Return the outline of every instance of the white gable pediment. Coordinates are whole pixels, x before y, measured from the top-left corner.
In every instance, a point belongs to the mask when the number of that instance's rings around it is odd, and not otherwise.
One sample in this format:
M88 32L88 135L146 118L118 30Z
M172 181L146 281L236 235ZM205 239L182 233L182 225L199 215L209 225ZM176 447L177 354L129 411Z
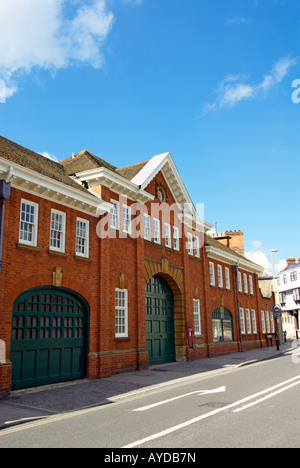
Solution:
M139 186L140 190L144 190L160 171L161 171L176 202L182 211L182 221L188 224L192 224L195 223L206 230L211 228L212 226L199 217L193 203L178 171L170 153L169 152L154 156L148 162L131 181L132 182Z

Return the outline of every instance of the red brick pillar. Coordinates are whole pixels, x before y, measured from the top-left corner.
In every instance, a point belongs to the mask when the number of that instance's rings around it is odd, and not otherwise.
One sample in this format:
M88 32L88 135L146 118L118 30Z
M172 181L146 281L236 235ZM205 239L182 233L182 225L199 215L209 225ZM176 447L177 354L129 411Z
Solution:
M11 362L1 363L0 361L0 400L6 397L10 394L11 388L12 370L12 366Z

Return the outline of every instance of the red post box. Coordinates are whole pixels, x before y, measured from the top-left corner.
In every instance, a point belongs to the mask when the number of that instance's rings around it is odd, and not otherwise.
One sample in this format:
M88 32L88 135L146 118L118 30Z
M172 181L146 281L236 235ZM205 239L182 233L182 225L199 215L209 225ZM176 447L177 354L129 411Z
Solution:
M187 323L188 342L188 344L189 348L193 348L193 334L192 325L191 323Z

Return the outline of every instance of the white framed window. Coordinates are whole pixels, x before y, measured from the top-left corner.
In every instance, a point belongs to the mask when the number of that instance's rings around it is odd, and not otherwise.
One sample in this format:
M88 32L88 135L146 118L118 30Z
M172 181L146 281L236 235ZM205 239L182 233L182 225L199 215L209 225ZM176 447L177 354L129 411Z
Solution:
M119 230L120 225L119 220L119 202L118 202L115 200L111 199L110 221L110 227L113 229Z
M160 220L156 218L153 218L153 239L155 243L159 244L161 243L160 228Z
M210 284L211 286L215 286L215 272L214 263L210 262L209 262L210 278Z
M223 274L222 267L221 265L217 265L218 277L218 285L219 287L223 287Z
M191 233L187 233L187 239L188 239L187 243L188 253L189 255L193 255L193 235Z
M297 281L298 278L297 271L293 271L295 272L291 272L290 275L290 279L293 283L293 281Z
M262 331L264 333L266 333L266 327L265 318L265 314L263 310L261 310L261 315Z
M271 329L271 333L275 333L275 328L274 317L272 312L270 312Z
M244 273L243 275L244 279L244 292L247 293L248 293L248 278L247 274Z
M244 309L242 308L240 308L240 321L241 333L244 334L246 333L245 326L245 322Z
M193 305L194 323L194 334L197 335L201 335L201 321L200 304L200 300L198 299L193 299Z
M151 217L149 215L145 214L144 215L144 239L151 241Z
M246 319L247 333L250 334L252 333L251 322L250 310L248 309L246 309Z
M257 334L257 327L256 316L256 312L253 308L251 311L252 317L252 321L253 333L256 334Z
M249 277L249 291L252 296L254 292L253 291L253 278L250 274Z
M172 243L171 242L171 228L170 224L166 223L165 222L164 228L165 226L165 243L166 247L171 247Z
M225 267L225 277L226 289L230 289L230 271L228 267Z
M33 246L37 246L38 228L38 218L39 204L23 199L21 201L20 219L19 238L20 243Z
M280 285L281 284L281 280L280 275L277 279L277 284Z
M195 236L194 239L195 256L196 257L200 258L200 244L199 237L197 236Z
M56 210L52 209L51 212L50 235L50 249L56 251L61 252L65 252L65 244L66 222L66 213Z
M123 205L122 210L123 228L123 232L129 234L131 234L131 209L129 206L125 205Z
M89 221L84 219L78 218L76 220L76 255L79 256L85 257L89 257Z
M269 311L266 311L265 313L266 319L267 333L270 333L270 324Z
M179 230L178 228L174 226L173 229L173 244L174 250L180 251L179 250Z
M238 272L238 288L239 292L242 292L242 279L241 272Z
M115 337L128 337L128 289L120 289L116 288L115 291Z
M283 283L286 284L287 282L287 276L285 273L283 276Z

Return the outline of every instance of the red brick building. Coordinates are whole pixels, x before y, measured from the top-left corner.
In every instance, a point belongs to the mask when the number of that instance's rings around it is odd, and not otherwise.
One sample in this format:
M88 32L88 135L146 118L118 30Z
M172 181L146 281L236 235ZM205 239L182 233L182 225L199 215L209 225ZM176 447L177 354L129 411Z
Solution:
M198 215L170 154L158 155L147 161L122 168L117 168L85 150L59 163L47 159L0 136L0 397L15 389L87 377L91 379L100 378L114 373L146 368L150 365L166 362L190 360L267 345L266 336L275 332L272 310L273 298L263 297L257 283L263 269L246 258L227 244L207 234L211 226Z

